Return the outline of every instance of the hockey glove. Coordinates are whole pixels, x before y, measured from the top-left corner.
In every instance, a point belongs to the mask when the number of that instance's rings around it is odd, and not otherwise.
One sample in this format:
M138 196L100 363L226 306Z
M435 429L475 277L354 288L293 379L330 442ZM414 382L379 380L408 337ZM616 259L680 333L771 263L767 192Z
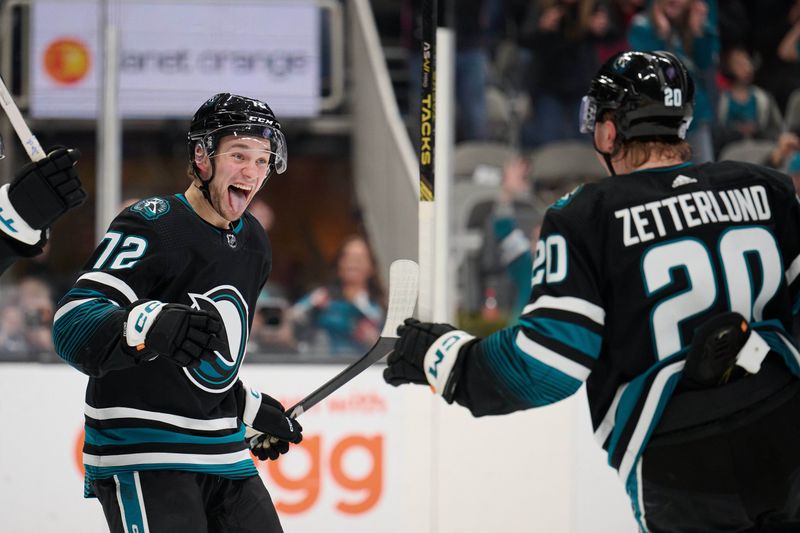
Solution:
M395 387L405 383L430 384L435 393L441 394L448 402L452 401L458 374L460 348L475 338L463 331L458 330L448 324L425 323L409 317L397 331L399 338L396 342L394 350L387 359L388 366L384 371L384 380Z
M228 348L224 327L219 315L205 310L198 310L182 304L166 304L155 300L136 302L129 313L123 326L124 342L128 352L138 359L152 360L160 355L182 367L198 367L202 360L213 360L217 357L214 351L227 352Z
M8 189L8 197L16 212L32 229L42 229L50 227L54 221L69 209L82 204L87 197L74 166L80 157L80 152L76 149L69 149L62 147L56 147L42 160L29 163L17 172Z
M297 420L288 417L282 404L275 399L254 389L243 386L240 394L245 397L239 402L243 407L242 419L244 423L261 433L249 440L249 445L253 454L261 460L275 460L282 454L288 451L290 443L297 444L302 441L302 427Z
M681 381L683 387L690 390L710 388L726 384L748 373L754 374L759 371L763 360L769 351L769 346L757 332L751 329L743 316L735 312L727 312L715 316L702 324L695 332L687 354Z

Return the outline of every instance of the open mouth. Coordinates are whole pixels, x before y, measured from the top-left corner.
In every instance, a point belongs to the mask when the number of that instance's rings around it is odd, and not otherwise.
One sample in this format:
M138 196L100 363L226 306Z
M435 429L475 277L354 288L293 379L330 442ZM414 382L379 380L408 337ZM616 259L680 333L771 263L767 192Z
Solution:
M231 209L236 213L240 213L244 211L247 205L249 198L253 191L253 186L235 183L228 187L228 198Z

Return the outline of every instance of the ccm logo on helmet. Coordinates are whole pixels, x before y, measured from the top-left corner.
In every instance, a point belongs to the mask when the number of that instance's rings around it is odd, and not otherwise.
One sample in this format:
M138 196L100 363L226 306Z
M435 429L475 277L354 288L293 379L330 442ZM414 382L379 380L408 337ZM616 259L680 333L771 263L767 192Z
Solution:
M249 121L268 124L273 125L274 121L264 117L260 117L252 116L252 115L247 117Z

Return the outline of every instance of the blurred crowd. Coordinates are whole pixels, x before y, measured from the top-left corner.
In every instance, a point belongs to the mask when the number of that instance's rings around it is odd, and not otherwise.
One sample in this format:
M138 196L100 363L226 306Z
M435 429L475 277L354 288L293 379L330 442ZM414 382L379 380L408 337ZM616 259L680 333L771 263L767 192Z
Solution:
M359 235L352 235L343 242L332 266L330 279L293 302L287 297L287 290L278 283L268 282L262 290L254 313L248 348L249 357L257 362L278 355L283 361L301 357L305 360L336 360L363 355L378 337L385 317L385 305L382 285L377 276L373 257L366 239ZM51 331L57 301L63 293L63 289L55 287L51 278L35 274L24 274L13 284L4 284L0 290L0 361L23 361L56 362ZM266 212L270 207L259 201L257 209Z
M800 0L768 0L756 2L741 0L467 0L441 0L439 18L455 31L457 45L456 54L457 141L505 141L523 150L531 150L549 143L573 139L587 141L578 134L577 117L580 101L594 72L603 61L621 49L672 51L688 66L697 86L695 117L688 135L696 163L718 159L727 143L750 139L779 142L782 134L791 134L791 150L796 150L800 119L800 93L793 94L800 84ZM415 116L413 104L418 99L419 59L419 0L403 0L399 38L409 53L411 118ZM786 159L773 164L786 165Z
M554 151L549 158L535 156L556 145L584 145L590 163L598 171L588 137L579 135L577 118L580 100L599 64L622 49L668 50L678 55L689 68L697 86L695 114L688 136L696 162L741 158L774 167L790 174L800 192L800 0L439 0L439 18L456 32L456 160L459 146L479 143L503 146L506 154L492 162L478 157L456 182L487 185L493 194L472 203L462 231L476 231L481 239L459 261L466 266L459 280L464 297L459 306L461 327L481 332L481 324L494 330L516 317L529 296L532 253L545 207L578 182L601 176L565 167L581 158ZM364 353L378 336L385 316L385 294L367 238L360 234L344 238L328 266L328 278L316 286L284 286L279 275L267 283L257 303L250 340L250 358L280 356L335 359ZM46 255L23 263L0 286L0 360L54 360L50 331L55 303L71 280L50 271ZM420 0L373 1L383 40L394 39L407 54L409 124L413 124L419 89ZM268 233L277 218L267 202L256 200L250 209ZM485 163L496 165L495 175L487 174ZM571 179L551 180L562 172Z
M292 299L290 294L298 288L282 286L278 281L268 281L257 300L249 340L248 350L250 361L267 361L277 358L282 361L338 361L362 355L377 340L385 318L385 302L382 283L377 273L375 259L365 236L354 234L345 238L328 268L329 276L317 286L308 288L307 293ZM47 248L43 254L35 258L21 261L3 279L0 289L0 362L56 362L51 330L57 303L78 273L74 272L71 276L59 276L49 268ZM263 198L257 196L248 209L269 234L275 222L275 212ZM130 207L138 199L130 198L121 201L120 210Z
M454 227L464 245L460 271L459 325L483 333L499 328L515 318L529 296L531 256L545 207L579 183L603 177L587 136L579 134L577 118L582 97L599 65L620 50L667 50L677 55L689 69L696 86L694 118L687 135L695 164L727 158L768 165L791 175L800 193L800 0L483 0L440 0L438 16L441 24L453 29L456 38L455 95L457 100L455 165L457 197L467 205L468 216ZM404 0L400 9L399 41L408 54L409 79L408 110L410 132L415 135L419 85L421 20L419 16L420 0ZM384 8L383 24L398 3L375 1ZM495 189L491 196L470 192L481 187ZM387 26L382 39L390 43L391 28Z

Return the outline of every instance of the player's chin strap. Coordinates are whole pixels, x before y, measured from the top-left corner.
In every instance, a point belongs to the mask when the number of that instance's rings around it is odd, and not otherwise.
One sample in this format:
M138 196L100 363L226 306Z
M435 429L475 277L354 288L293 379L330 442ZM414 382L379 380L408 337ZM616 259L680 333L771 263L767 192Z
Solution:
M209 158L211 165L211 176L205 181L200 175L195 164L192 163L193 172L196 178L200 181L200 185L196 186L201 192L203 196L209 203L214 210L217 211L211 199L209 185L213 179L215 175L215 168L213 160Z
M611 156L609 153L603 152L598 152L602 155L608 170L611 176L616 176L616 173L612 163Z
M215 212L221 215L221 211L217 209L212 200L210 194L209 185L214 178L215 174L215 167L213 159L209 158L211 165L211 175L206 181L202 178L197 170L196 164L192 163L192 171L195 177L200 181L200 185L195 185L196 188L200 190L203 196Z
M597 145L595 140L593 138L593 146L596 152L600 154L603 158L607 168L611 176L617 176L612 162L612 155L615 155L619 151L619 147L617 145L617 140L615 140L615 149L613 153L604 152L599 149Z

